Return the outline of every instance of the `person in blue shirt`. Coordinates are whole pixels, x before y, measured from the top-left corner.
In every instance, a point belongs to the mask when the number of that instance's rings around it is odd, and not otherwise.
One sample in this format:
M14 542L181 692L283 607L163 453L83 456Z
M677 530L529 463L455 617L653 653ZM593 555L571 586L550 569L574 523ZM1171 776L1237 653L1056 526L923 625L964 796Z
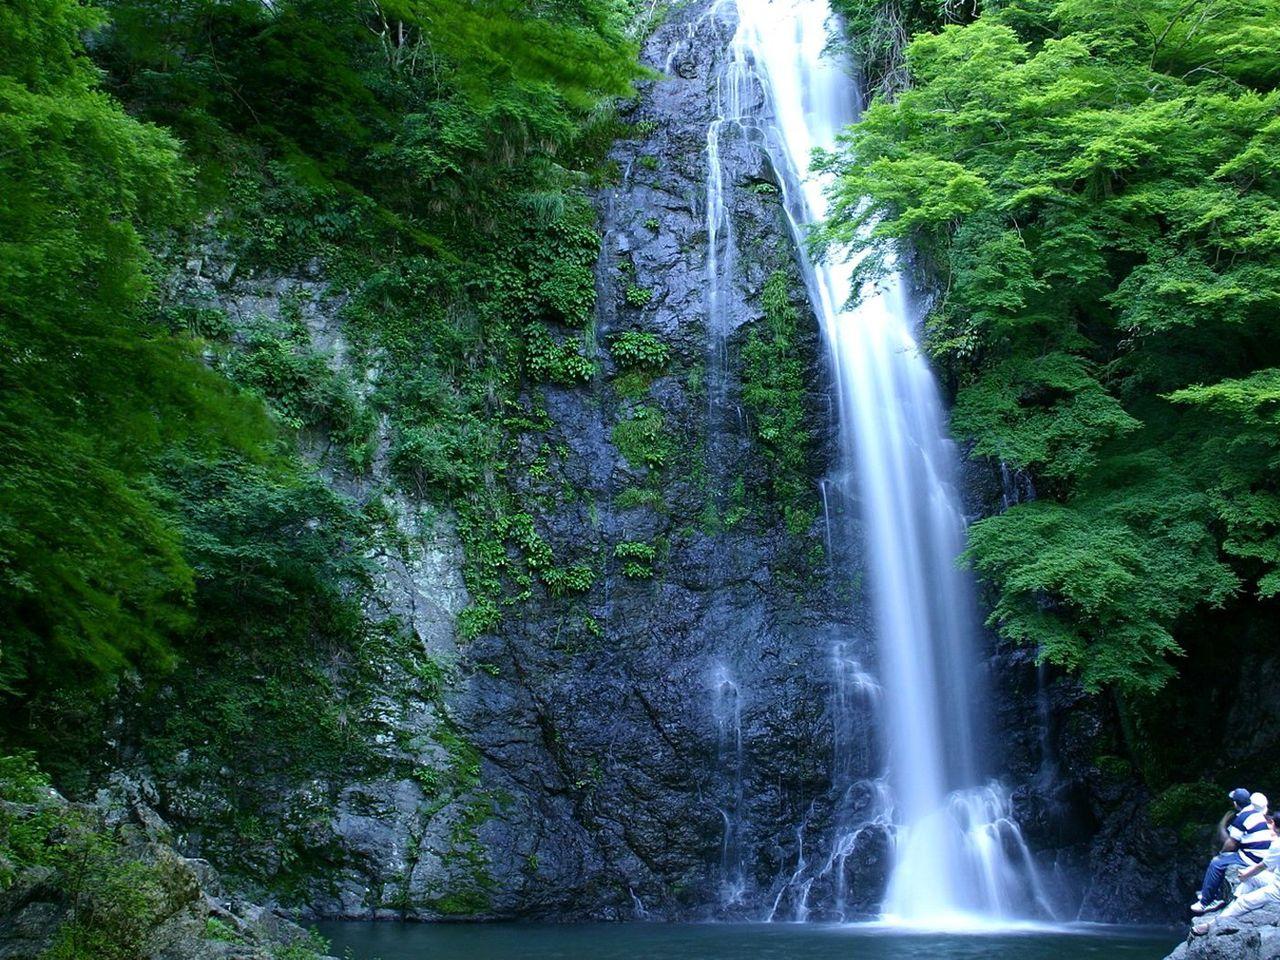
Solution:
M1212 859L1207 867L1197 899L1189 909L1197 915L1222 908L1221 888L1228 869L1236 866L1248 868L1260 863L1271 844L1272 837L1266 818L1265 802L1261 809L1252 802L1250 792L1244 788L1237 788L1228 795L1236 811L1227 828L1228 837L1221 852Z

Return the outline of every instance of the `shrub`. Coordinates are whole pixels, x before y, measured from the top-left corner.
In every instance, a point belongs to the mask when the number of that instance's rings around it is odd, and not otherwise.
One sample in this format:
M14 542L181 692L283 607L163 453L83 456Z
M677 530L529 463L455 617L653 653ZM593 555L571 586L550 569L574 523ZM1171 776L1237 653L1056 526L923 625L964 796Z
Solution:
M299 318L286 316L279 320L260 319L251 331L246 346L230 355L225 370L230 378L262 397L279 420L291 429L326 428L354 468L365 471L371 462L374 446L375 416L357 393L349 378L331 367L329 359L313 348ZM282 312L287 312L290 305L287 301Z
M581 562L568 567L553 567L539 574L553 596L563 596L575 593L584 593L590 589L596 578L595 569L589 563Z
M656 548L650 544L638 541L625 541L616 545L614 553L615 557L624 561L622 573L629 578L638 579L650 578L653 573L652 564L656 557Z
M621 368L655 372L661 370L668 361L670 352L666 344L652 334L646 332L628 331L617 336L612 342L611 349L614 359Z
M470 454L472 431L465 426L445 421L423 426L403 427L395 437L390 453L390 464L395 476L422 498L432 492L453 496L471 489L479 482L480 474Z
M538 381L572 385L588 381L593 377L596 371L596 364L582 355L577 344L571 341L556 342L546 328L540 324L531 324L528 330L526 344L526 364L531 377Z
M669 454L669 443L663 432L664 418L661 412L651 407L641 406L635 409L629 418L616 424L612 432L613 442L623 456L632 466L658 469L664 465Z
M652 290L647 288L641 287L634 283L628 283L625 288L624 293L624 299L628 305L639 308L648 304L652 299L654 294Z

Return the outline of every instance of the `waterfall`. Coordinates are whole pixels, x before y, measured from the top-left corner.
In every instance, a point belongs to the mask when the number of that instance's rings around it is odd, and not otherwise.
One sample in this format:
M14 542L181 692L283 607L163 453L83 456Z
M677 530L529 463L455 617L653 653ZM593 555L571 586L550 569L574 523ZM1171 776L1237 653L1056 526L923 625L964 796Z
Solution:
M743 779L745 755L742 731L742 709L740 689L724 665L717 665L712 682L712 710L717 728L717 766L727 777L732 790L723 805L717 807L723 822L723 834L721 848L721 904L727 907L742 903L746 885L740 838L744 797Z
M852 308L854 264L837 257L804 266L810 298L824 330L837 393L842 463L822 487L827 538L832 520L824 505L832 490L858 506L878 653L878 679L870 678L839 646L833 655L834 795L853 789L848 731L843 731L854 698L873 697L887 765L883 780L859 788L885 791L882 809L873 811L875 822L893 824L894 860L882 908L887 920L946 926L1043 914L1036 872L1000 784L984 781L980 746L986 697L977 674L977 616L971 582L956 566L966 528L956 490L957 458L945 430L945 414L934 379L915 341L907 300L897 275L860 291ZM826 214L828 181L808 172L814 148L834 148L837 135L855 118L859 95L847 65L829 51L832 15L825 0L716 0L709 15L737 19L727 58L717 78L717 112L707 136L708 307L713 333L721 333L726 266L732 264L733 241L720 153L726 133L754 138L767 151L783 185L784 202L797 241ZM859 819L844 821L837 801L835 838L823 871L834 874L838 901L842 899L844 861L869 823L863 803ZM796 918L803 918L812 875L802 849L793 882ZM730 815L726 815L724 873L730 884L742 878ZM727 687L719 683L723 737Z

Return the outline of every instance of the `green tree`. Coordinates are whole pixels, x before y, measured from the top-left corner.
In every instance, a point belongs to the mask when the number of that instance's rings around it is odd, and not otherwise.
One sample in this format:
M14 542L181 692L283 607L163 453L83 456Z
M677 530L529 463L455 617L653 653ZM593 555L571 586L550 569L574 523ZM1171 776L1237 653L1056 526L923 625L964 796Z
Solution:
M993 592L993 622L1006 637L1036 645L1044 659L1078 670L1088 685L1151 691L1166 681L1184 644L1179 625L1248 588L1266 597L1276 592L1274 387L1280 302L1280 169L1275 160L1280 108L1275 62L1260 52L1280 41L1280 4L1079 1L1012 2L991 5L976 21L917 35L905 53L911 82L895 99L877 99L836 155L820 161L839 175L833 218L822 240L867 248L872 270L892 247L909 246L941 295L928 321L928 345L956 392L954 428L977 452L1033 474L1040 499L974 525L969 558Z
M143 306L149 286L143 233L162 228L183 215L186 175L170 135L130 118L99 89L99 73L84 54L80 38L98 19L72 0L19 0L0 9L0 256L0 542L0 621L6 626L0 656L0 691L10 692L63 675L91 685L129 664L169 659L171 636L187 622L193 579L182 553L180 531L158 506L147 479L148 457L169 443L195 438L251 444L265 434L252 409L200 363L193 345L149 326Z

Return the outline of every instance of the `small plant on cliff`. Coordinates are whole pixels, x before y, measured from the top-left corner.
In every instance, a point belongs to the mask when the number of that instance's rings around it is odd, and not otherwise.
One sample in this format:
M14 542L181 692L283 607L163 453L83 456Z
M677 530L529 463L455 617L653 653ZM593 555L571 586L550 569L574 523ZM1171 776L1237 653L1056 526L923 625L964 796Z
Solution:
M559 342L553 339L546 327L540 324L531 324L527 332L526 349L526 363L530 376L538 381L572 385L589 381L597 371L595 363L583 356L577 343L568 340Z
M655 509L661 508L665 505L661 490L651 487L630 486L624 489L614 498L614 506L618 509L631 509L641 507L647 507Z
M653 573L652 565L656 557L656 548L651 544L638 541L623 541L615 547L614 556L624 562L622 570L623 574L629 578L636 579L643 579L651 577Z
M644 222L644 227L653 232L658 232L661 227L661 221L655 216L649 216Z
M628 283L624 290L624 299L628 305L639 308L648 304L652 299L654 295L652 290L648 288L642 287L634 283Z
M799 315L790 298L790 284L786 273L780 270L768 276L763 291L764 322L751 329L742 351L744 404L753 416L753 431L769 462L774 497L781 507L789 530L797 535L806 531L816 517L816 506L807 469L811 439L805 424L805 402L806 380L804 366L796 347Z
M663 431L664 417L660 411L652 407L640 406L635 409L629 418L620 422L613 428L612 437L614 444L631 465L656 469L664 465L669 454L669 443Z
M615 360L619 366L627 369L657 372L665 366L669 358L670 352L668 347L654 335L646 332L628 331L616 336L611 345L611 351Z
M596 578L595 570L589 563L581 562L568 567L555 567L541 572L541 578L553 596L564 596L575 593L583 593L589 590Z

